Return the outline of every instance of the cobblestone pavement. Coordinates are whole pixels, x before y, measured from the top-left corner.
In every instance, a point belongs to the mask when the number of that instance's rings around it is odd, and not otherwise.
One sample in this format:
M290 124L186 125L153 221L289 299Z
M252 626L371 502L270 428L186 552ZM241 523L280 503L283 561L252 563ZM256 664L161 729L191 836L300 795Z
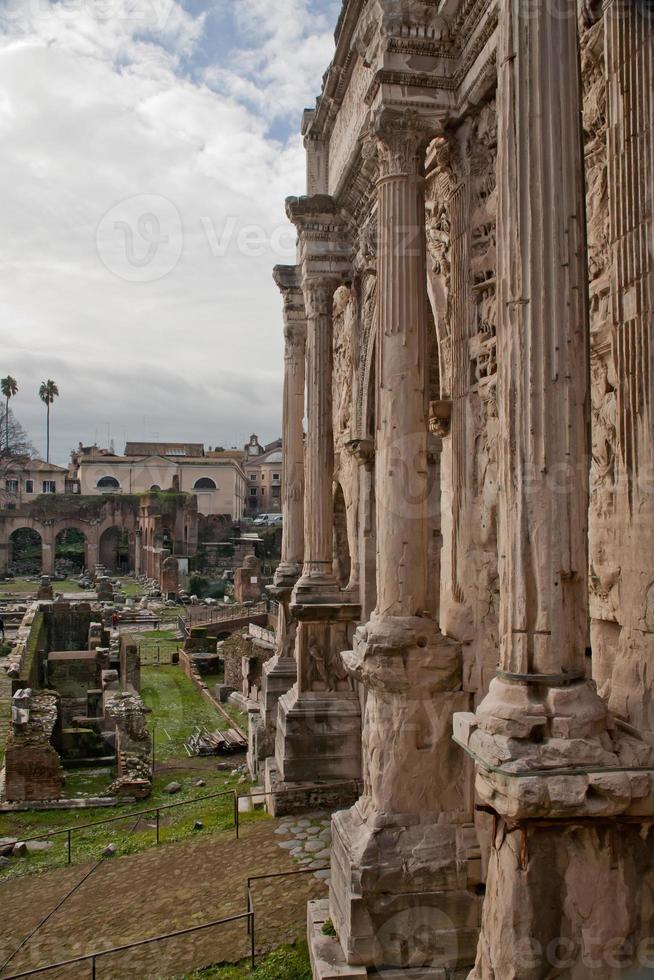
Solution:
M330 867L331 853L331 816L323 810L298 817L284 817L275 831L276 836L286 838L279 841L279 847L286 851L300 866L314 871L313 877L329 885L330 870L322 870Z
M15 958L3 976L97 950L144 939L246 911L246 878L251 875L297 870L297 863L287 850L278 846L277 823L271 819L244 826L238 842L229 832L158 847L136 855L106 859L88 881L62 907ZM97 967L98 980L111 977L166 978L215 963L235 962L248 955L249 941L245 921L99 959ZM1 963L39 921L84 875L91 865L78 865L0 884L3 926L0 938ZM309 875L253 883L256 917L256 947L263 953L304 933L307 899L326 895L325 885ZM38 980L89 980L89 964L38 974Z

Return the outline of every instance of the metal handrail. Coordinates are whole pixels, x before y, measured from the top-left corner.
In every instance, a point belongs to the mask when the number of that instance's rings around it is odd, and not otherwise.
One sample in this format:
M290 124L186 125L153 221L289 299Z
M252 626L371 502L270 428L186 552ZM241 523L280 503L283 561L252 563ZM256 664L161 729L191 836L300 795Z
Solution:
M250 940L250 960L252 971L256 965L255 935L256 931L255 921L256 917L252 889L252 882L311 874L331 869L327 866L318 869L308 868L291 871L248 876L246 887L246 912L173 932L76 957L10 975L2 980L17 980L84 962L91 962L91 980L96 980L96 961L102 957L193 933L237 921L247 920L247 934ZM234 791L235 801L242 798L270 794L245 794L240 798ZM336 786L343 785L359 781L351 780L346 783L332 784ZM172 804L164 807L177 806L184 804ZM239 813L236 805L235 813Z
M20 838L20 843L48 839L58 836L67 835L68 839L68 849L67 864L72 863L72 833L135 818L140 819L144 815L156 814L156 842L160 844L160 815L161 811L187 806L218 798L231 796L234 801L234 826L236 839L239 835L238 806L238 795L235 789L206 795L189 800L185 800L137 811L132 811L102 820L49 831L29 837Z
M99 958L113 954L126 951L146 945L194 933L214 927L245 919L254 919L254 912L248 912L232 916L154 937L95 952L10 975L2 980L17 980L53 970L84 962L91 962L91 977L95 980L96 974L96 962ZM251 932L250 957L253 970L255 966L254 933L254 924L251 923Z
M264 600L249 606L240 606L239 608L214 606L205 609L193 607L187 607L188 615L187 621L189 626L200 625L206 625L238 619L244 619L254 616L262 615L268 612L268 603ZM196 610L195 614L190 610Z

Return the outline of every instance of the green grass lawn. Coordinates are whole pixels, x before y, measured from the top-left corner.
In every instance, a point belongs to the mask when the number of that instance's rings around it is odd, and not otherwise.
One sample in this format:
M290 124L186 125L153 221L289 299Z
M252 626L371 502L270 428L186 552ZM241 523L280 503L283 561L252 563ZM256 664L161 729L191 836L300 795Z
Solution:
M146 705L152 709L148 725L155 733L155 756L157 767L151 796L147 800L117 808L90 808L82 810L21 812L0 815L0 836L23 838L69 827L79 827L114 817L121 818L110 825L81 829L73 834L73 862L97 858L109 843L116 843L121 854L137 852L156 844L156 814L138 818L138 811L195 800L201 797L236 789L243 795L250 790L250 782L240 782L240 774L232 775L231 770L218 770L218 764L233 761L234 767L243 762L243 757L189 758L183 744L198 724L212 730L228 728L228 722L203 697L178 666L143 667L141 692ZM160 841L164 843L186 839L191 836L230 830L233 826L233 796L226 797L162 810L160 816ZM66 835L52 838L52 848L46 852L33 854L0 871L0 879L31 871L65 865L67 858ZM93 768L67 771L66 795L95 795L105 790L114 776L112 769ZM173 781L181 783L182 789L173 796L164 792L164 788ZM262 818L261 811L240 815L243 822ZM201 830L194 829L196 819L204 825ZM205 786L197 787L198 778L205 782Z
M22 578L17 578L9 581L0 582L0 597L10 594L25 595L38 591L39 583ZM143 593L142 586L130 578L120 578L121 588L127 597L141 597ZM52 583L54 591L69 593L77 593L85 591L79 587L76 579L68 579L64 581ZM174 610L165 610L174 613L174 619L179 614Z
M122 589L127 597L141 597L144 593L141 584L130 578L121 578L120 580Z
M312 976L308 947L305 939L301 939L293 946L282 946L268 954L252 971L249 962L236 965L222 966L201 970L185 976L184 980L311 980Z
M0 597L6 597L12 594L23 596L38 592L39 583L19 578L13 580L0 582ZM78 593L84 591L79 586L76 581L68 579L61 582L52 582L54 592Z
M143 668L141 694L147 706L151 708L150 731L155 724L155 751L157 760L163 762L173 759L186 758L184 743L196 726L205 727L210 730L223 730L229 727L229 722L202 697L193 683L178 666ZM229 706L228 711L242 728L247 722L246 717Z
M182 646L182 641L176 638L177 630L171 629L148 630L133 634L139 648L142 664L146 665L151 664L160 658L162 663L168 663L173 653Z

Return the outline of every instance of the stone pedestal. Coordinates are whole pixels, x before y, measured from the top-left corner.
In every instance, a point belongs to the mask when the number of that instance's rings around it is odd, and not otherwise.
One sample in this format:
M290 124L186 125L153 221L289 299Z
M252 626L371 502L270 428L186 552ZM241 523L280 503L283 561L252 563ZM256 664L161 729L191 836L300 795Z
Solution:
M482 900L475 891L481 879L481 860L472 818L469 767L450 740L451 714L470 702L470 696L461 690L461 655L459 645L440 635L434 624L419 617L392 620L376 616L356 633L353 653L343 656L349 669L367 689L364 729L365 793L351 810L335 814L332 824L333 842L330 912L346 959L350 964L390 965L399 969L456 970L474 962Z
M332 784L359 781L361 774L361 717L359 700L340 659L340 651L348 645L348 623L301 621L298 626L296 644L298 663L298 682L278 701L275 749L276 765L280 780L285 784L299 783Z

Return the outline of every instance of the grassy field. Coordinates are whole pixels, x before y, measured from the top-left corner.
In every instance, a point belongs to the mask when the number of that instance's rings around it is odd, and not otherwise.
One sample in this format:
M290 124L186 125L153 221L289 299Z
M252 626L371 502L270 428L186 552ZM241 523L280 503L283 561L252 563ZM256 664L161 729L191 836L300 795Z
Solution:
M23 578L17 578L12 580L0 582L0 597L5 597L9 594L23 596L37 591L40 583ZM129 597L139 597L143 595L143 590L141 585L130 578L120 578L121 586L124 593ZM79 593L84 591L79 586L76 579L68 579L64 581L52 583L54 591L69 593ZM179 614L173 609L175 617Z
M312 976L307 942L303 939L297 942L295 946L282 946L267 955L252 972L249 963L216 967L187 974L183 980L311 980Z
M184 742L197 726L206 726L209 730L226 729L229 725L225 718L214 709L208 701L201 696L195 686L178 666L161 666L142 670L142 696L147 706L152 709L150 729L155 725L155 751L157 760L164 763L169 760L187 758L184 747ZM228 711L241 727L247 726L247 717L229 706Z
M151 711L149 726L154 733L156 769L151 797L147 800L115 809L97 808L63 811L40 811L0 814L0 836L24 838L69 827L78 828L114 817L121 818L112 824L76 830L72 837L74 863L98 856L108 844L115 843L122 854L135 853L156 844L156 814L139 817L138 811L189 801L189 805L162 810L160 817L160 842L183 840L190 836L227 830L233 827L233 796L204 801L197 798L236 789L241 793L249 792L250 782L241 782L242 774L218 768L219 764L237 766L245 761L243 757L189 758L183 744L198 724L212 730L229 727L227 722L201 695L179 667L145 667L142 672L142 697ZM65 864L67 859L67 835L52 837L52 847L46 851L33 854L0 871L0 879ZM68 770L65 795L96 795L105 791L113 776L111 768L98 768ZM181 783L182 789L173 796L163 791L173 781ZM244 822L260 818L260 812L240 815ZM246 725L245 717L237 713L242 728ZM200 821L203 827L196 829L195 821ZM200 779L205 785L197 786Z
M0 582L0 598L5 598L11 595L23 596L37 593L40 583L23 579L17 578L13 580ZM52 583L54 591L69 593L77 593L85 591L79 587L76 581L68 579L64 581Z
M182 646L182 641L177 638L177 629L148 630L133 634L139 647L142 664L146 665L154 663L160 658L162 663L169 663L172 654Z

